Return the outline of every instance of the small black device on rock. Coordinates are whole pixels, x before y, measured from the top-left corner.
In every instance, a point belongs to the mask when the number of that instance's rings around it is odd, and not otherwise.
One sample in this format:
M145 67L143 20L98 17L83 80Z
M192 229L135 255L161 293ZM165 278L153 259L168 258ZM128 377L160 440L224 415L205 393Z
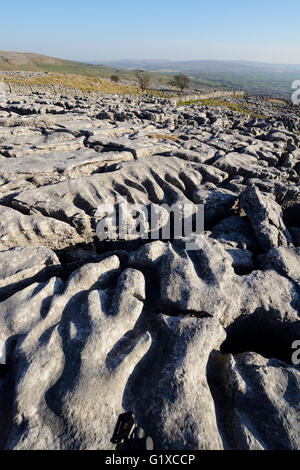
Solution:
M116 450L153 450L154 447L152 438L146 435L142 428L138 426L135 420L135 416L133 412L129 412L120 415L111 441L114 444L116 444Z

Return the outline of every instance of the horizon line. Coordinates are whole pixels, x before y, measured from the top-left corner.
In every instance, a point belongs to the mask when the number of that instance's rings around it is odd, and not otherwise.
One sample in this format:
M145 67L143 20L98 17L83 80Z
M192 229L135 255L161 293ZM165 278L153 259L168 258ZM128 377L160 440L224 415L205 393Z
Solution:
M97 62L97 65L101 65L101 62L109 62L113 61L124 62L128 61L133 62L168 62L172 63L181 62L240 62L253 63L273 65L296 66L300 66L299 62L292 63L290 62L274 62L266 60L244 59L209 59L205 58L191 59L166 59L168 58L160 59L145 59L141 58L137 59L123 58L99 59L84 59L60 57L57 56L39 52L26 51L4 50L0 50L0 53L3 52L21 54L35 54L57 59L73 61L90 64Z
M296 65L300 66L300 62L290 63L292 62L271 62L266 60L242 59L140 59L131 59L125 58L127 59L99 59L95 60L77 59L64 59L66 60L70 60L88 63L95 62L108 62L113 61L124 62L128 61L129 62L141 62L139 61L148 62L169 62L173 63L180 62L241 62L256 63L272 65L289 65L293 66Z

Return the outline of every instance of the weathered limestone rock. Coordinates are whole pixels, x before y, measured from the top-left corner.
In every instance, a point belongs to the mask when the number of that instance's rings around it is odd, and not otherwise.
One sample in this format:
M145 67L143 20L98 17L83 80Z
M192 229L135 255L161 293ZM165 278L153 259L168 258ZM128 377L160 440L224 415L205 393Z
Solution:
M268 252L264 258L264 264L271 266L280 272L284 276L291 280L292 280L300 286L300 248L288 247L279 247L277 248L273 248Z
M0 251L0 300L25 287L35 282L49 279L51 275L58 274L60 270L60 262L57 256L50 249L43 247L34 247L29 246L25 247L17 247L4 251Z
M146 244L136 251L131 252L129 258L129 263L136 267L149 267L153 266L157 264L161 261L162 257L168 250L168 245L160 241L156 241L151 243Z
M259 243L264 250L267 251L276 246L287 246L292 243L292 239L283 221L281 207L272 199L267 197L260 192L258 188L251 186L250 185L240 198L240 204L246 213L256 234Z
M63 181L69 178L77 178L81 176L89 175L102 169L109 164L113 164L134 159L130 152L108 152L101 154L91 149L82 149L77 151L73 152L54 154L50 153L46 155L35 155L30 158L6 159L0 164L0 178L7 183L1 185L0 194L4 196L8 194L18 187L23 190L34 186L39 186L52 184Z
M5 350L6 367L0 367L0 449L114 449L110 441L119 413L134 411L139 425L153 438L155 449L168 450L225 449L299 449L299 366L292 364L293 342L300 339L299 207L300 131L299 109L291 104L279 105L262 97L223 98L269 117L262 119L225 108L200 105L176 106L175 101L151 96L126 96L90 94L58 87L32 90L20 86L0 108L0 356ZM107 239L107 233L96 232L97 223L108 221L118 204L128 200L127 224L131 227L137 225L130 206L138 203L145 208L188 204L193 214L204 204L206 231L193 246L186 244L190 237L162 236L163 217L150 226L149 212L144 217L147 235L158 235L142 239L133 233L123 239Z
M149 351L139 364L129 381L124 398L124 402L128 409L133 409L146 432L153 436L154 442L157 449L175 450L183 448L187 450L219 450L223 448L216 421L215 410L206 376L206 369L209 355L212 349L217 349L225 336L224 331L217 321L212 319L185 318L181 317L172 318L161 315L157 319L152 334L152 345Z
M26 157L38 154L39 155L48 154L55 151L60 152L76 151L84 147L84 137L79 137L72 140L68 139L64 141L54 142L48 141L44 141L44 139L40 139L40 141L37 141L35 145L25 146L20 145L16 146L16 145L11 146L6 143L3 147L3 153L6 157L11 158L17 158Z
M224 248L225 246L227 252L231 257L233 261L232 265L236 273L240 274L244 274L248 272L251 272L254 268L254 264L253 255L251 251L244 249L235 248L229 247L225 245Z
M198 141L197 146L197 150L179 149L173 149L171 154L177 157L189 161L193 161L199 163L203 163L213 158L216 154L216 149L204 143Z
M239 310L240 302L240 291L239 278L235 274L232 266L233 260L220 243L210 239L204 238L203 247L196 251L187 252L184 250L178 250L170 246L168 252L162 257L159 271L161 286L161 297L162 307L164 312L172 312L192 313L200 317L226 318L228 315L232 315Z
M219 354L210 365L215 371L211 371L214 394L217 406L218 425L222 432L223 440L226 449L263 450L299 450L299 440L300 436L299 421L300 417L299 402L295 401L295 396L299 393L300 379L300 373L299 368L287 365L275 359L266 359L257 354L251 353L246 353L235 356L223 356Z
M61 249L84 242L84 239L77 233L75 229L68 224L59 220L54 219L50 217L44 217L41 215L25 215L11 208L0 206L0 246L1 250L12 248L18 246L25 246L29 245L44 246L51 249Z
M256 270L246 275L242 276L242 304L237 316L251 315L256 314L260 317L268 318L270 325L273 320L282 324L282 326L287 322L297 322L299 315L300 299L295 284L287 278L280 275L273 267L262 271ZM231 317L230 321L226 323L226 326L235 318ZM233 309L232 313L235 313Z
M194 197L195 202L198 204L203 204L205 213L205 222L206 226L214 225L221 221L224 218L230 215L237 201L237 195L232 192L222 188L218 189L203 189L201 188L196 190Z
M270 179L282 179L285 175L281 173L278 169L274 168L269 168L266 162L262 161L258 161L257 158L247 154L230 153L225 156L220 158L216 161L214 165L218 168L226 172L231 176L238 175L244 176L248 178L255 178L257 177L263 179L265 178ZM262 163L266 163L265 165Z
M197 165L192 165L187 169L183 161L172 157L156 157L155 160L145 158L140 161L123 163L118 171L109 172L76 179L23 192L14 197L12 203L14 207L24 211L37 213L61 220L71 225L87 240L96 235L95 231L97 219L96 210L103 205L113 207L124 198L128 198L128 203L143 204L147 206L151 202L155 204L193 204L193 201L189 199L202 179L201 175L197 170Z
M122 275L116 292L111 294L105 288L117 274L119 262L117 257L111 257L97 264L86 265L72 275L66 284L54 278L46 284L35 284L14 295L1 304L1 319L6 326L6 335L19 334L13 359L17 380L14 389L13 423L1 423L1 437L6 433L5 425L10 427L4 446L9 449L91 449L112 448L110 437L118 416L124 410L122 401L126 383L133 370L150 346L149 336L134 329L142 310L143 304L135 295L140 292L142 274L132 270ZM119 307L111 314L109 306L111 302ZM34 392L35 405L31 404ZM69 435L67 428L73 430ZM120 293L123 300L119 301ZM39 304L42 312L40 317ZM31 313L25 315L26 310Z
M242 249L255 250L257 246L257 242L255 236L255 234L251 226L246 217L235 216L231 216L226 218L212 228L211 233L211 237L225 243L233 244Z

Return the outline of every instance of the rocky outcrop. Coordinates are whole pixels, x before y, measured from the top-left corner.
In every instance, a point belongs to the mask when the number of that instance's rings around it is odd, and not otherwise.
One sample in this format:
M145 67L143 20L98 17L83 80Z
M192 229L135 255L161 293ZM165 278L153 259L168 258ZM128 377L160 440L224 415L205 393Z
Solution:
M299 368L288 366L280 361L273 359L268 360L257 354L251 353L245 353L234 356L227 356L215 355L210 363L211 371L211 384L217 407L217 416L223 431L223 440L226 444L226 449L261 450L275 450L279 449L290 450L298 449L300 433L299 426L299 407L295 402L294 398L298 391L300 383ZM220 375L216 377L216 370Z
M1 300L18 290L19 290L37 281L41 281L51 277L56 274L58 274L61 268L60 262L57 256L50 249L43 247L25 246L27 247L16 247L4 251L0 251L0 298Z
M9 95L0 112L0 346L5 345L7 366L0 366L0 447L4 449L114 449L110 440L119 415L133 410L139 425L153 438L156 450L268 449L299 449L299 365L292 345L300 339L300 282L299 167L300 163L299 110L291 106L278 108L262 98L248 97L244 104L254 115L240 114L225 107L216 108L194 104L178 107L170 100L147 96L55 95L38 93L30 96ZM108 222L115 208L124 201L147 208L141 223L146 229L143 237L129 233L124 239L97 230L98 222ZM191 223L200 212L199 204L204 206L204 229L195 237L189 232L177 238L175 232L166 237L164 217L158 218L153 228L149 208L157 210L164 205L177 206ZM135 226L136 217L128 210L126 222L129 228ZM187 217L183 210L188 205L192 212ZM123 228L122 221L116 219L116 229Z
M281 207L271 198L265 196L255 187L248 187L246 191L240 196L240 203L252 225L262 249L267 251L276 246L287 246L292 243L292 239L283 221Z

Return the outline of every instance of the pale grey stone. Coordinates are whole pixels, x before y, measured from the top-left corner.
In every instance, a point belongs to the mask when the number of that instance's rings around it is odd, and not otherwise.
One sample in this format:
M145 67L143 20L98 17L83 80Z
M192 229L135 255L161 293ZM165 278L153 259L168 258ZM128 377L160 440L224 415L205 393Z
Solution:
M224 330L217 321L210 319L188 318L179 317L175 318L163 316L158 317L152 335L153 344L149 351L139 364L129 381L124 399L128 409L133 409L145 430L152 435L157 449L174 450L180 449L193 450L223 450L223 444L217 425L214 405L207 380L206 370L210 352L214 349L218 349L225 336ZM140 397L137 401L136 396Z
M218 424L222 430L223 439L227 449L260 450L298 450L300 435L299 421L300 417L299 403L295 400L300 384L300 373L299 368L287 365L275 359L266 359L257 354L251 353L245 353L234 356L220 356L216 357L211 367L215 366L214 376L215 394L217 405Z
M0 300L25 287L35 282L44 280L60 272L60 261L53 251L47 248L43 247L25 246L27 247L17 247L4 251L0 251Z
M258 241L263 249L267 251L276 246L287 246L292 243L292 239L283 221L281 207L271 198L266 196L260 192L258 188L250 185L242 194L240 198L240 202L241 206L245 211L257 236Z

